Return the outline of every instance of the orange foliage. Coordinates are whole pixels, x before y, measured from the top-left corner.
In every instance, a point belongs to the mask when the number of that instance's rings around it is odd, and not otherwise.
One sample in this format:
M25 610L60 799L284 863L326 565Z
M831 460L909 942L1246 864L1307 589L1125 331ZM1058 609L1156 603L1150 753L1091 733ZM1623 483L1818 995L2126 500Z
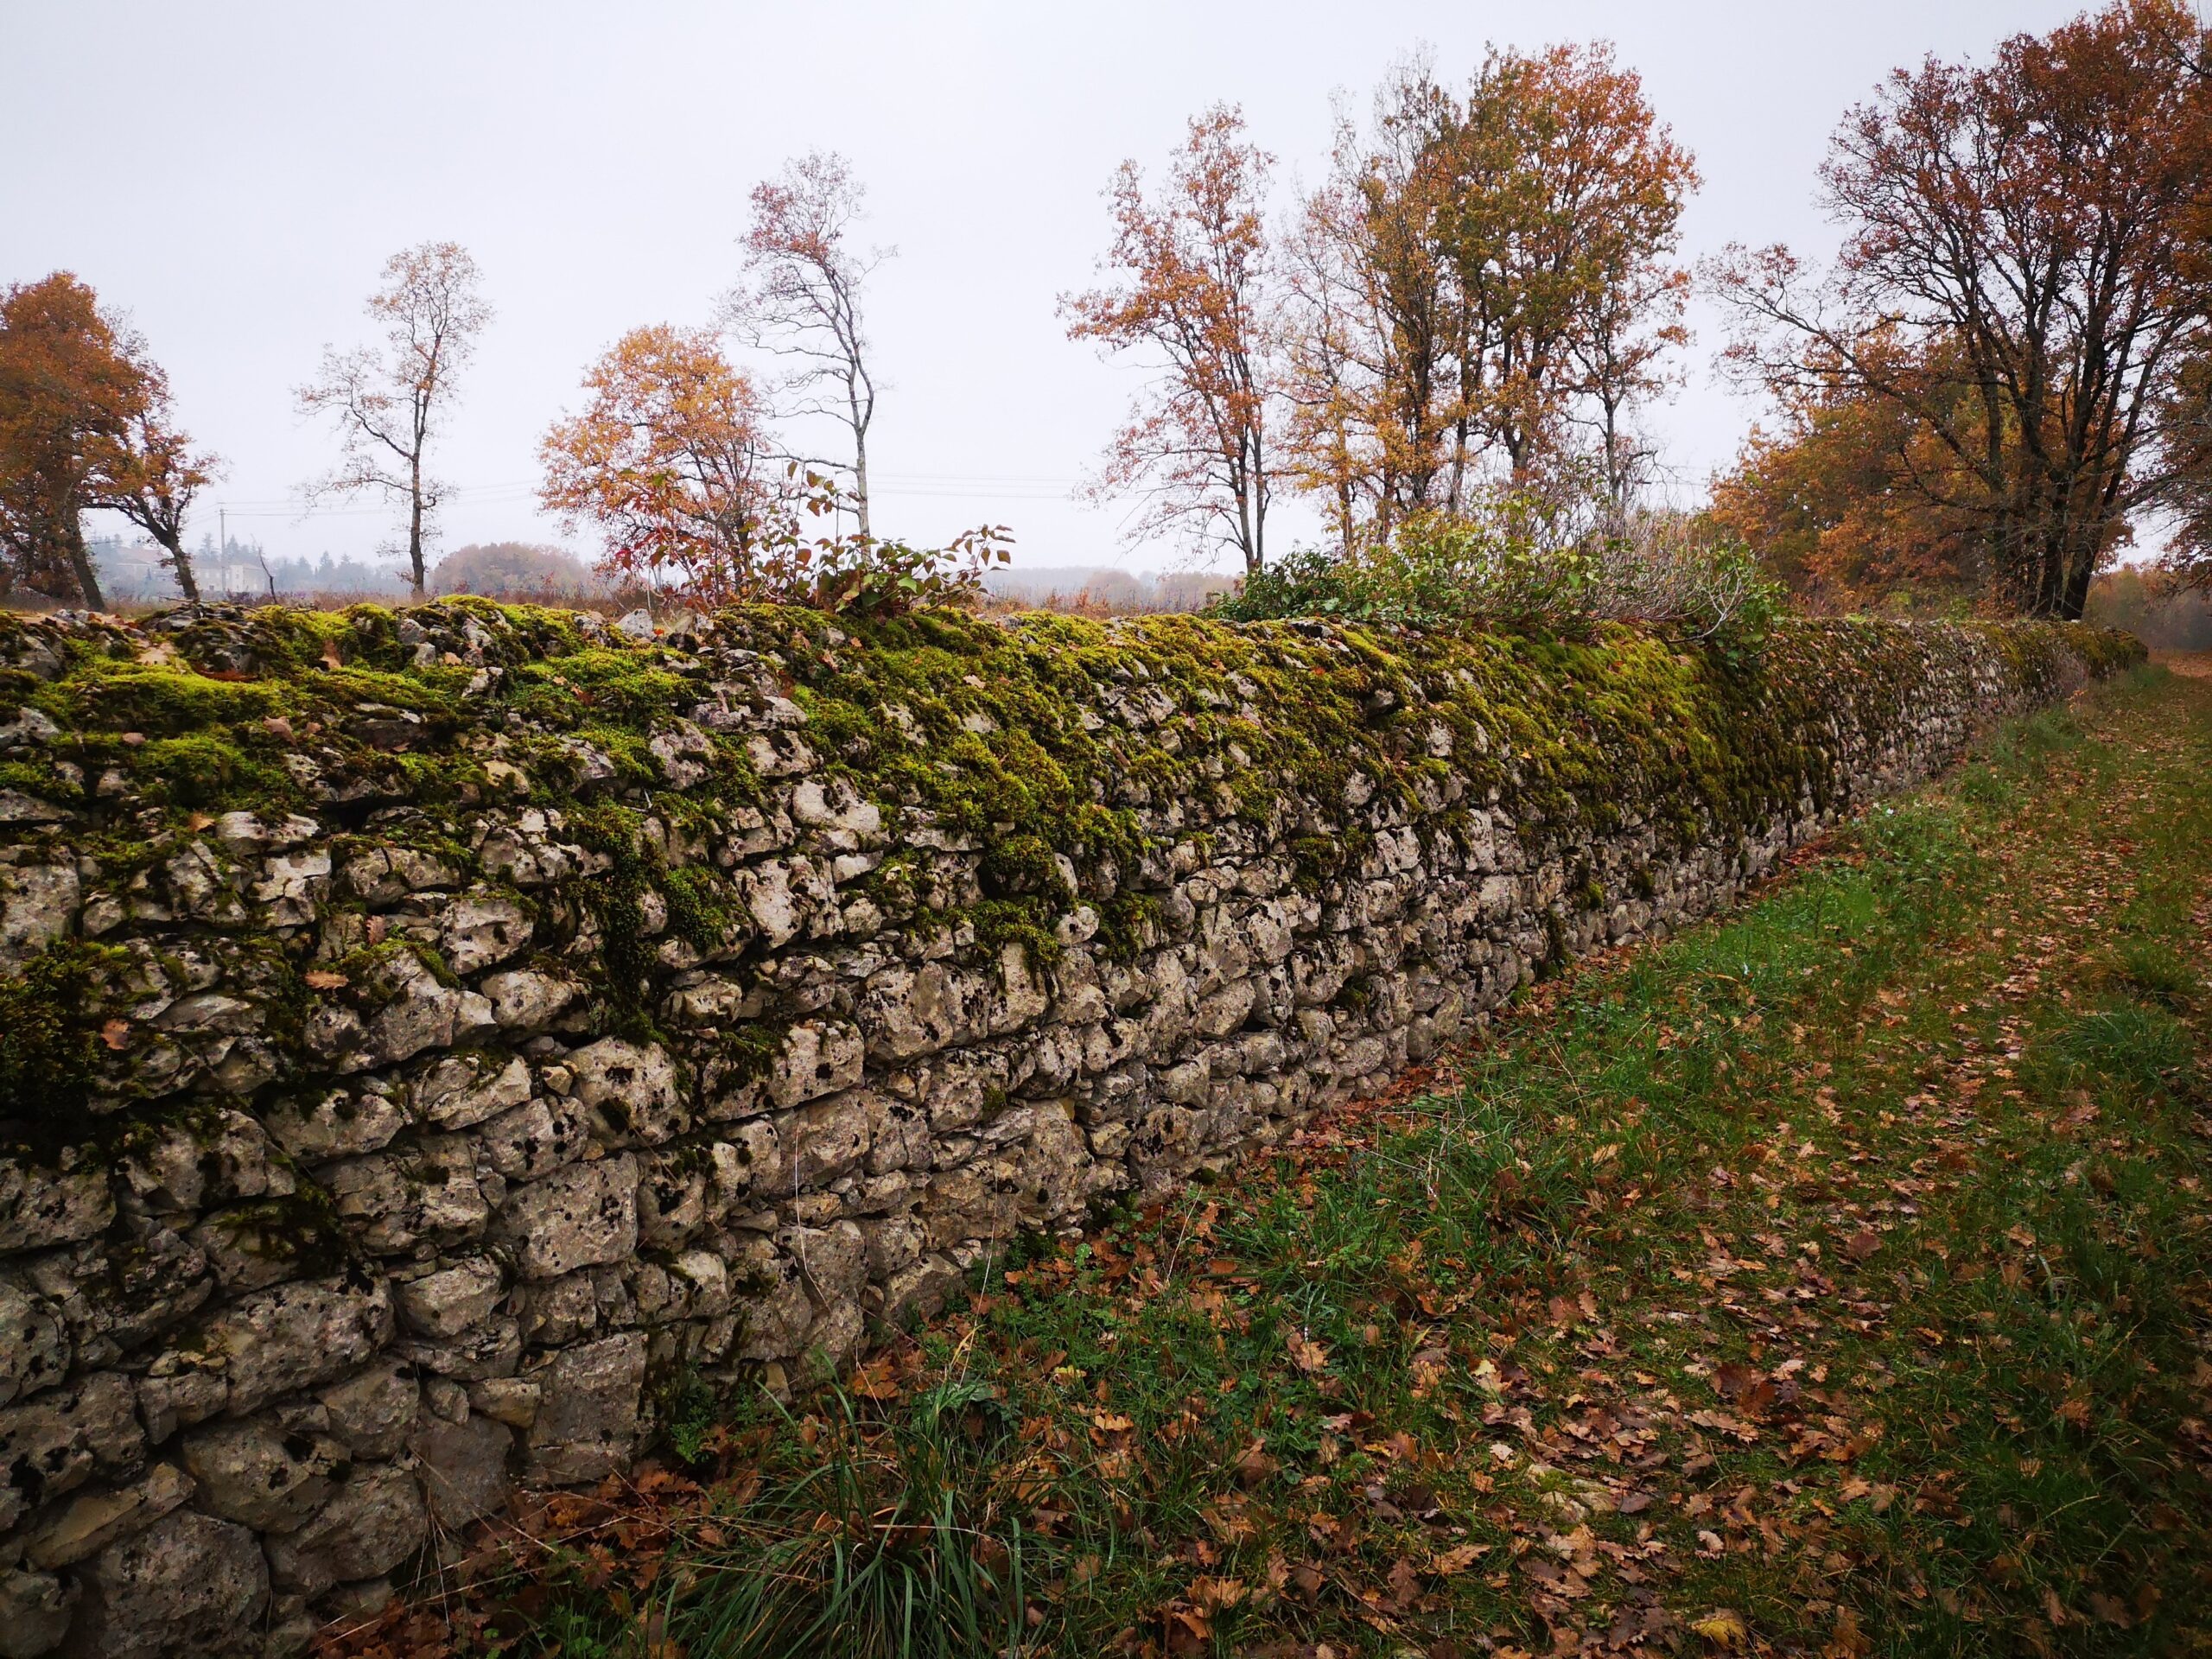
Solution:
M80 516L89 509L118 511L155 537L165 550L188 600L198 598L190 563L181 544L182 518L194 496L210 480L215 462L192 449L190 438L175 424L166 375L149 357L143 341L103 314L94 292L68 272L56 272L38 283L11 287L0 298L0 594L19 582L36 591L99 607L104 601L84 538Z
M786 469L768 436L760 398L751 379L726 361L712 332L654 325L628 332L587 372L584 384L591 397L582 414L555 423L540 447L545 474L540 500L572 526L587 519L601 526L607 545L601 568L620 580L671 581L713 602L755 596L764 576L763 568L791 538L791 511L785 494Z
M1096 340L1109 352L1149 348L1164 370L1114 439L1091 493L1096 499L1135 493L1150 499L1137 528L1184 532L1198 542L1225 541L1237 549L1249 570L1262 567L1270 479L1268 425L1270 397L1263 194L1272 158L1245 141L1243 116L1222 104L1193 119L1159 197L1148 200L1138 164L1124 162L1109 191L1116 235L1106 264L1122 277L1117 285L1062 297L1071 338Z
M1663 386L1662 353L1682 343L1687 275L1671 264L1683 202L1698 181L1693 160L1657 120L1634 73L1617 67L1607 46L1557 47L1535 56L1494 51L1461 99L1438 83L1425 61L1404 64L1378 92L1369 130L1340 128L1330 181L1306 202L1287 245L1291 306L1286 343L1293 472L1303 486L1327 496L1344 545L1422 511L1462 512L1487 468L1524 486L1577 466L1575 429L1594 435L1596 472L1616 504L1624 499L1639 453L1624 423L1632 404Z

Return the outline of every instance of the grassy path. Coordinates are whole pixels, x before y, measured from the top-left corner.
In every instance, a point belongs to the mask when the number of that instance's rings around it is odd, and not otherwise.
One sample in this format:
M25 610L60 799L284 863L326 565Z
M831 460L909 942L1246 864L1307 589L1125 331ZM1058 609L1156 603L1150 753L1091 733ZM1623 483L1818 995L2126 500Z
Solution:
M1870 817L1735 918L1547 987L1452 1079L1319 1129L1250 1178L991 1273L965 1306L860 1373L849 1396L796 1420L746 1402L678 1426L686 1464L599 1498L557 1498L519 1535L486 1541L467 1599L390 1619L338 1646L346 1652L502 1652L694 1659L747 1654L1512 1655L1516 1653L2212 1654L2212 1100L2206 1085L2212 950L2212 681L2150 670L2013 729L1945 785Z

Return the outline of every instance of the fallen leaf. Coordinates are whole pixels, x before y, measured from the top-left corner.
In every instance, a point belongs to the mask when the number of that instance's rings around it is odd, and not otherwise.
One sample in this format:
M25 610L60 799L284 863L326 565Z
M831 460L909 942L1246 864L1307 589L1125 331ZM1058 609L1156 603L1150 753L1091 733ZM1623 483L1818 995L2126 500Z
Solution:
M1408 1559L1401 1556L1393 1564L1387 1579L1393 1609L1402 1612L1412 1606L1420 1596L1419 1575Z
M1238 1579L1224 1577L1201 1577L1193 1581L1188 1594L1190 1599L1203 1612L1210 1614L1236 1605L1246 1598L1249 1589Z
M1300 1370L1310 1374L1323 1370L1327 1363L1328 1354L1325 1345L1310 1338L1303 1332L1293 1331L1287 1337L1286 1346L1294 1363Z
M1461 1544L1440 1553L1431 1562L1432 1570L1440 1575L1449 1577L1462 1572L1491 1550L1491 1546L1477 1544Z
M311 969L303 976L305 983L310 988L318 990L335 989L346 986L350 982L345 974L329 969Z
M1742 1618L1731 1609L1719 1609L1693 1623L1692 1630L1721 1649L1731 1651L1744 1648L1748 1643L1748 1631Z
M100 1035L103 1042L110 1050L121 1051L128 1047L130 1039L130 1025L127 1020L118 1018L107 1020L101 1027Z

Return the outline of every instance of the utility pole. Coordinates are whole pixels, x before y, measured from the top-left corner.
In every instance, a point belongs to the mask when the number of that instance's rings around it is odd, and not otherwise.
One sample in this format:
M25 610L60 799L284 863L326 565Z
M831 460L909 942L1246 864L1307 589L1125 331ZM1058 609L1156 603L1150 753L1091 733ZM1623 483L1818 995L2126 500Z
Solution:
M221 527L218 551L218 568L221 571L225 594L227 598L230 589L228 579L227 508L219 507L219 524Z

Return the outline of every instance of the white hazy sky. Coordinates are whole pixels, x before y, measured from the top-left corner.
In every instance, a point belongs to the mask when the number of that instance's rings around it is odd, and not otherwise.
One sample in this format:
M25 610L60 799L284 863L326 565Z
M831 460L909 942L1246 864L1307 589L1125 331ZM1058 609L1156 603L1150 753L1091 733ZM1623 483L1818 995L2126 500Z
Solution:
M1175 549L1122 543L1122 514L1068 499L1132 391L1135 372L1065 340L1055 296L1089 283L1107 232L1100 189L1120 159L1163 160L1191 113L1217 99L1240 103L1287 186L1321 175L1338 90L1360 101L1393 58L1425 41L1447 79L1464 78L1491 41L1532 48L1563 40L1611 39L1705 175L1685 224L1690 257L1738 239L1825 250L1833 238L1811 202L1815 169L1837 118L1892 66L1985 52L2005 32L2043 29L2082 9L2075 0L1902 0L1414 4L1275 0L1175 5L709 3L239 3L0 0L0 283L70 268L133 318L170 372L184 420L229 466L210 499L276 554L372 554L390 531L375 511L299 512L294 491L330 461L328 433L296 419L290 394L328 343L364 338L361 304L390 252L429 238L458 239L475 254L496 310L443 444L438 470L461 488L445 515L443 541L563 538L535 506L536 442L550 418L577 404L582 365L632 325L703 321L734 277L748 188L797 151L840 149L870 188L870 235L899 251L876 276L868 316L885 393L872 441L879 531L922 540L988 520L1015 529L1020 564L1180 565ZM1713 380L1713 319L1703 315L1684 392L1655 423L1687 493L1730 455L1753 410Z

